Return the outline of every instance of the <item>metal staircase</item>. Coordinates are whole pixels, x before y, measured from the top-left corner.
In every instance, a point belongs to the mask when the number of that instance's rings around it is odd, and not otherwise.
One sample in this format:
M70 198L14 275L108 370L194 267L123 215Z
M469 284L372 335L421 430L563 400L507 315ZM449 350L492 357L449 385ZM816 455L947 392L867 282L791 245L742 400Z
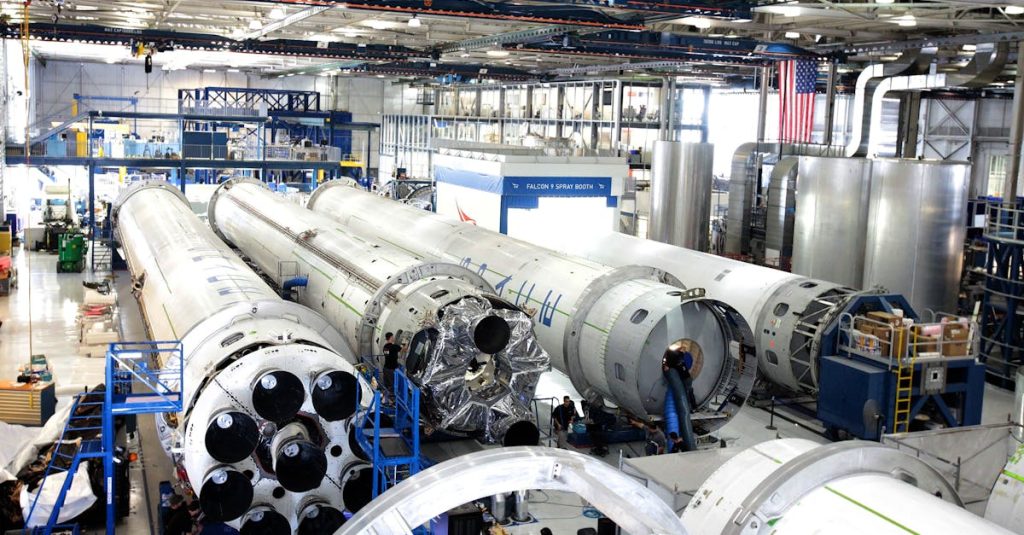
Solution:
M893 350L898 353L896 357L898 365L895 371L897 376L894 404L894 433L908 432L913 395L914 371L917 348L916 333L912 351L904 352L903 338L904 330L896 330L894 338Z
M76 397L69 417L50 462L39 485L39 489L25 520L27 526L35 511L47 479L55 474L66 473L61 489L45 525L23 532L48 535L56 531L79 532L76 525L57 525L58 517L77 470L83 461L102 458L104 473L104 491L106 502L106 534L114 535L116 493L114 488L115 417L121 416L182 411L181 387L183 378L182 347L180 341L157 341L153 342L122 342L111 344L107 351L105 392L81 393ZM101 415L77 415L78 409L87 406L102 406ZM94 430L100 432L97 438L84 440L80 437L72 439L70 435L87 433L95 436ZM61 451L64 445L73 445L73 452Z
M373 499L397 484L420 471L423 466L420 453L419 412L419 389L409 381L403 370L394 371L394 407L383 407L381 390L375 390L373 401L369 409L363 413L360 424L356 429L356 440L365 453L372 454L373 472ZM382 427L382 413L392 418L392 427ZM372 427L367 427L372 417Z

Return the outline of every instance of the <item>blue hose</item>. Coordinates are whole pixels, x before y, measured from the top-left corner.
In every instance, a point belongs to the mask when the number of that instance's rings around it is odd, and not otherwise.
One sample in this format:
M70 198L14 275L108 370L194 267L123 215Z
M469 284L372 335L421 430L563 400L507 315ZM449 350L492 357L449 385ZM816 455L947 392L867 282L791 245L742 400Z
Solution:
M282 285L282 295L287 298L290 294L291 290L297 287L303 287L307 286L308 282L308 276L298 276L291 279L284 281Z
M670 433L674 432L678 434L679 432L679 418L676 409L675 400L670 387L665 398L664 407L664 420L666 427L666 432Z
M696 451L696 440L690 417L691 408L687 388L677 369L669 368L664 373L668 386L665 405L665 415L666 425L669 432L675 432L682 438L684 451Z

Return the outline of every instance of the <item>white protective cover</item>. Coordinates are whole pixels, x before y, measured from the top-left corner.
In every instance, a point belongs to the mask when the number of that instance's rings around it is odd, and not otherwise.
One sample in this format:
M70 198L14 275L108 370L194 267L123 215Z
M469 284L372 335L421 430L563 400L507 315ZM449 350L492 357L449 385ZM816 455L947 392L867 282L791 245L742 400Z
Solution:
M31 528L46 525L65 480L68 472L48 476L44 481L42 487L35 492L29 494L27 487L23 487L19 498L26 527ZM81 463L76 473L58 515L57 523L69 521L84 512L96 502L97 498L92 491L91 482L87 472L87 463ZM28 517L37 493L41 493L41 497L36 505L31 518Z

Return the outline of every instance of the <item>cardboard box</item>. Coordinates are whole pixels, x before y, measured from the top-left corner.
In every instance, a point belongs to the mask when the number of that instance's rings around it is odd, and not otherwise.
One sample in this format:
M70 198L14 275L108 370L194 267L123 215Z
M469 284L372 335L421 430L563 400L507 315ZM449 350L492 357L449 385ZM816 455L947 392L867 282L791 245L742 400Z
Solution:
M867 317L872 320L888 324L895 328L902 326L903 317L886 312L875 311L867 313Z
M968 355L970 330L968 325L960 323L949 323L944 325L943 333L942 354L947 357L962 357Z
M912 351L916 351L916 356L920 357L924 354L933 354L938 352L940 337L938 336L917 335L916 338L911 339Z

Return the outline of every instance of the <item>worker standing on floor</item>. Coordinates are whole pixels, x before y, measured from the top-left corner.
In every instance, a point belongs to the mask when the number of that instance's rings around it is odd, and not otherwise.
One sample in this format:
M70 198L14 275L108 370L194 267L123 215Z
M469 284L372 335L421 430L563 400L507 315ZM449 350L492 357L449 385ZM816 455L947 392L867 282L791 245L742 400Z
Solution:
M552 416L557 437L557 448L569 449L568 438L569 431L576 418L575 408L571 399L569 396L564 396L562 404L554 408L552 412Z

